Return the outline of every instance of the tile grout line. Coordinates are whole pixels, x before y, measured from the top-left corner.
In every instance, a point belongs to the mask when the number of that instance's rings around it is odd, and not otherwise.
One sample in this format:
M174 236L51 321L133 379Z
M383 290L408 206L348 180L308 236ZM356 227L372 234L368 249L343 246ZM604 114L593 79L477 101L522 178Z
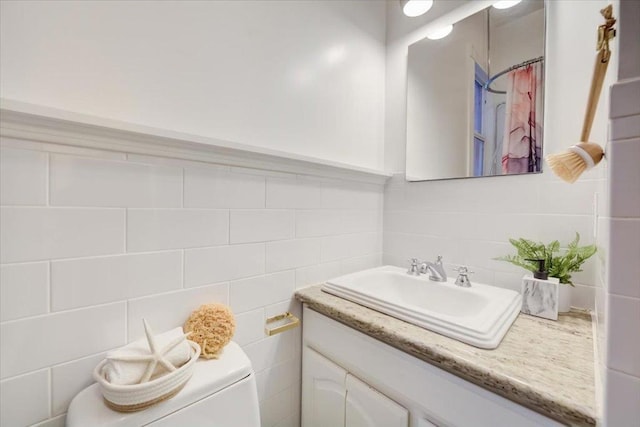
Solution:
M267 179L266 175L263 175L264 189L264 196L263 209L266 209L267 207Z
M128 218L129 208L125 208L124 211L124 254L128 254L129 253L128 242L127 235L128 237Z
M47 162L46 160L46 184L45 182L46 189L45 187L46 206L48 207L50 206L51 198L51 163L51 155L48 151L46 155Z
M49 399L48 400L48 417L49 419L53 417L53 396L54 392L53 387L52 368L50 365L47 370L48 372Z
M182 167L184 168L181 168L182 176L182 181L181 208L183 208L184 210L185 204L185 184L186 172L186 168Z
M221 247L227 245L217 245L215 246L199 246L186 248L164 249L160 249L139 251L135 251L124 253L120 252L96 255L80 256L69 257L50 259L40 259L24 261L15 261L3 263L0 263L1 266L17 266L29 264L33 264L51 262L81 261L104 258L113 258L125 256L137 256L152 255L173 252L177 252L184 249L205 249Z
M52 289L52 261L48 259L47 264L48 262L47 269L47 299L48 311L44 314L49 314L53 312Z
M128 334L129 326L129 318L128 314L129 310L129 300L125 300L124 325L124 329L125 345L129 343L129 338Z
M77 307L67 308L55 311L25 316L19 318L1 321L0 325L13 324L26 321L64 314L92 309L101 308L106 306L119 304L127 302L126 298L113 301L100 303ZM137 297L134 299L150 297L161 294L150 294L145 296ZM164 293L177 292L181 290L175 290L173 291L161 292ZM205 284L200 286L206 286Z
M605 364L604 367L607 371L611 371L619 375L625 376L633 379L637 379L640 380L640 376L637 376L621 370L609 366Z
M185 268L185 249L181 249L181 287L182 289L186 289L186 285Z

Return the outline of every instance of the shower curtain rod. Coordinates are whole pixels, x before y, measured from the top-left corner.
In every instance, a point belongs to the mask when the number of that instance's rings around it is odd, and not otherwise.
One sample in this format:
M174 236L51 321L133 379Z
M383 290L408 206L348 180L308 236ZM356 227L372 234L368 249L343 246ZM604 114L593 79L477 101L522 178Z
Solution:
M510 67L496 74L487 81L483 88L492 93L502 94L506 94L506 91L499 91L491 88L490 86L496 79L509 72L522 67L527 66L534 63L539 62L544 60L544 55L536 58L525 61L516 65Z

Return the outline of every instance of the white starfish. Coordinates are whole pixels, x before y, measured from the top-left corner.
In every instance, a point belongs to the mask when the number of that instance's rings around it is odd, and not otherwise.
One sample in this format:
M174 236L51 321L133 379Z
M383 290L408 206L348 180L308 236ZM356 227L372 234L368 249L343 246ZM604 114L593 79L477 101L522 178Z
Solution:
M149 347L151 354L147 355L131 355L111 356L106 359L129 362L147 362L148 365L139 383L143 383L148 382L156 370L158 364L160 364L170 372L175 371L176 367L165 357L171 350L184 341L191 333L184 334L168 343L163 349L159 350L156 345L155 338L151 329L145 319L143 319L144 328Z

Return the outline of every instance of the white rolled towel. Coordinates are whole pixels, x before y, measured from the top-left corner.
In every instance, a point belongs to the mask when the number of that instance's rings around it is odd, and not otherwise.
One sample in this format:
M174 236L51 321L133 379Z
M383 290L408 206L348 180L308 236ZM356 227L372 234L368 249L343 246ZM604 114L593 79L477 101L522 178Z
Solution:
M107 381L113 384L122 385L127 385L138 384L142 378L148 366L147 362L112 360L107 361L102 370L102 374ZM146 337L142 338L116 350L112 351L107 354L107 359L124 356L141 355L149 355L150 351ZM175 366L179 367L191 359L191 345L185 340L166 354L166 359ZM154 337L158 351L161 350L173 341L184 334L182 327L178 327ZM152 379L168 371L160 364L158 364L155 372L152 376Z

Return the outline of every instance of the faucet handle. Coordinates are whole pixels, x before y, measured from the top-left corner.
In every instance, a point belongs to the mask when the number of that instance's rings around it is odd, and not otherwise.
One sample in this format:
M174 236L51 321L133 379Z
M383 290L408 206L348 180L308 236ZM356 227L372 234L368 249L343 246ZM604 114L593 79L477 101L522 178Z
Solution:
M442 263L443 256L442 255L438 255L435 263L441 265Z
M407 273L407 274L414 275L418 275L420 274L419 263L420 263L418 259L416 258L411 258L407 260L410 264L409 270L408 268Z
M468 269L469 268L465 266L461 266L453 269L459 273L459 274L455 282L457 286L465 287L469 287L471 286L471 282L469 279L468 275L474 273L474 272Z

